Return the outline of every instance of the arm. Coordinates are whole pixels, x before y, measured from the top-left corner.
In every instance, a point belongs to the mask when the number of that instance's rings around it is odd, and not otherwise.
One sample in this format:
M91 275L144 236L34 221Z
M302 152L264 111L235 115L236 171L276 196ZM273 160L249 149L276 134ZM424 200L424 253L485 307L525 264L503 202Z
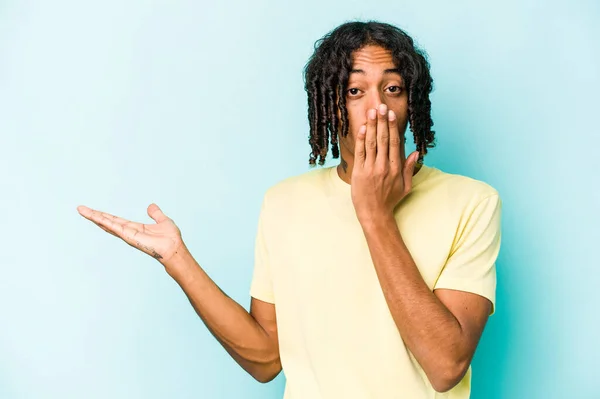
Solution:
M167 272L181 287L195 310L209 330L238 364L258 381L265 383L275 378L281 370L275 312L275 305L252 298L250 313L223 292L210 278L198 264L186 248L165 265Z
M456 385L463 377L469 366L491 310L491 303L488 299L475 294L447 289L442 289L432 292L424 281L402 238L393 215L361 223L385 298L397 327L404 341L423 369L435 389L440 392L447 391Z
M258 381L267 382L274 378L281 370L276 324L275 305L252 299L250 314L243 308L224 293L219 288L200 267L189 252L181 237L181 232L172 219L166 216L156 204L151 204L147 210L148 214L157 224L144 224L135 222L83 206L78 206L78 211L82 216L91 221L107 232L121 239L131 246L157 259L184 291L197 313L211 332L237 362Z
M356 138L354 163L351 180L353 204L365 235L375 269L388 306L397 327L408 348L422 367L433 387L439 392L449 390L461 380L468 368L491 309L491 302L482 296L448 289L431 292L422 277L400 234L394 215L395 208L411 190L414 168L421 153L415 152L404 160L404 141L400 136L398 120L394 112L388 111L385 104L380 104L379 113L374 110L368 110L366 124L360 128ZM461 259L460 254L450 262L463 271L461 279L473 269L469 262L470 255ZM469 255L469 245L465 243L464 247Z

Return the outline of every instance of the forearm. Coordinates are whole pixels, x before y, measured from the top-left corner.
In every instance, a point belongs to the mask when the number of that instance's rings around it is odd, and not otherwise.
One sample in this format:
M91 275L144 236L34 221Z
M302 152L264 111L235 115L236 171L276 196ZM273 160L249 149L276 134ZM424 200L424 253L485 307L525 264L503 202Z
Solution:
M466 358L466 353L463 343L461 324L429 288L423 279L399 232L395 219L391 216L363 223L363 229L380 284L396 325L404 341L428 376L431 382L439 388L446 388L448 381L454 381L461 376L471 360Z
M281 368L277 344L254 318L241 306L222 291L203 270L188 251L184 250L165 266L167 272L180 285L196 312L213 335L241 367L259 381L266 382L279 372Z

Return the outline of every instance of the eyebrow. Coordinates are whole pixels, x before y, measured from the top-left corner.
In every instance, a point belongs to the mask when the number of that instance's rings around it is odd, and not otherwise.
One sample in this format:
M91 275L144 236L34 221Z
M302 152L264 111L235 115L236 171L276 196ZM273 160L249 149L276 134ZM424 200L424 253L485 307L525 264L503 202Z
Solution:
M384 70L383 74L385 75L388 74L396 74L401 75L399 68L391 68L393 69L388 69ZM366 74L364 70L360 69L352 69L350 72L350 74L356 73L361 74Z

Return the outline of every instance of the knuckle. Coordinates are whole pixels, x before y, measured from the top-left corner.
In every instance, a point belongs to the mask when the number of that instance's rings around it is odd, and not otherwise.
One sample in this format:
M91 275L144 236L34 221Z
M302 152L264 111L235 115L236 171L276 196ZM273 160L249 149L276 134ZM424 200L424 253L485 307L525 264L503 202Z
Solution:
M385 174L388 173L389 169L388 165L386 164L381 164L376 166L374 172L379 175Z
M377 143L376 140L372 139L369 139L368 141L367 139L365 144L368 149L375 149L377 147Z

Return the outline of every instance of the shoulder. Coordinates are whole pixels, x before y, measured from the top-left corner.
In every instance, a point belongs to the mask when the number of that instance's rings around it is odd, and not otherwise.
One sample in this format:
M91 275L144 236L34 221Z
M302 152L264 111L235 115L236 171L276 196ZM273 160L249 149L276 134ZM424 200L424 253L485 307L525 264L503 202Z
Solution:
M441 200L451 202L464 207L473 207L485 200L491 199L500 203L500 196L498 191L489 183L464 175L443 171L434 167L429 167L431 170L427 179L420 185L419 190L428 193Z
M290 205L296 202L306 200L314 196L315 193L322 192L324 186L327 184L328 174L330 167L315 167L314 169L285 178L270 186L265 193L265 202L268 202L271 207L280 204L286 204Z

